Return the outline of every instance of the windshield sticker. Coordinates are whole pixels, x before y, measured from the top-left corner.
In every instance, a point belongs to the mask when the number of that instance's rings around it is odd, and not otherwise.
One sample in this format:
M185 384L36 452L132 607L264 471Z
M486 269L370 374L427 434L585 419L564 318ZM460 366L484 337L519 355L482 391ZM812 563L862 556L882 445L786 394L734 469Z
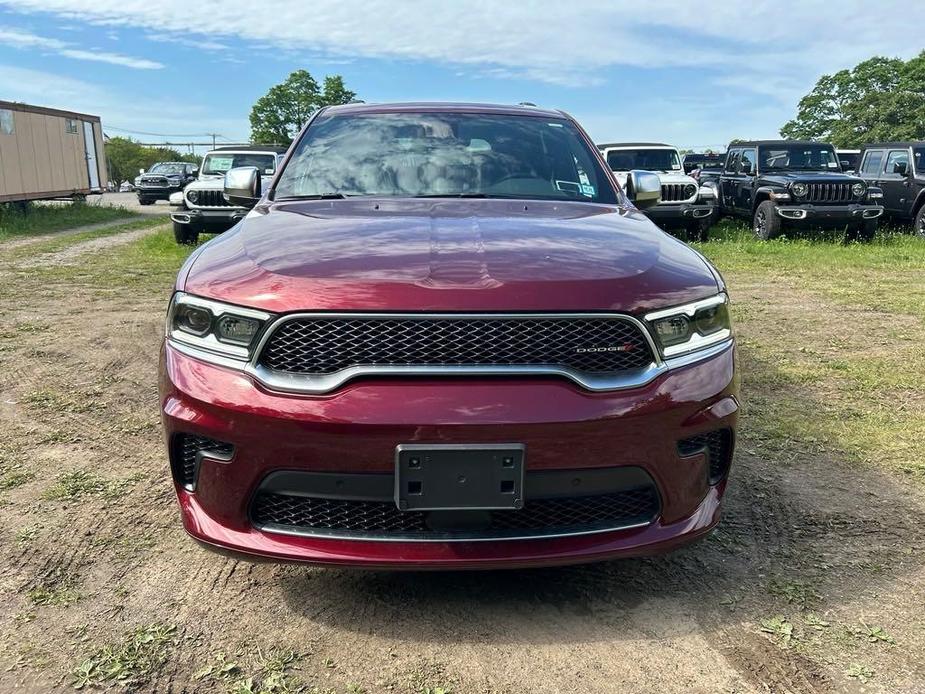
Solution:
M672 170L680 170L682 165L675 163L673 164L672 165Z
M589 197L594 197L596 193L595 186L588 184L581 184L581 191L584 196Z
M233 156L214 156L214 155L209 158L209 170L216 172L229 170L232 166L233 162Z
M828 162L827 165L830 168L837 168L839 167L839 163L837 162Z

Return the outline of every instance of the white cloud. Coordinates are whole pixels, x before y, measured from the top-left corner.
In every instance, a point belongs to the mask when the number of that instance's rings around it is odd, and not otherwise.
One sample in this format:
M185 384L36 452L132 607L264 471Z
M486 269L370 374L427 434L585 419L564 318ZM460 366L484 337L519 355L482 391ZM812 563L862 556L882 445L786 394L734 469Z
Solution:
M925 4L898 0L843 0L839 3L811 0L791 4L772 0L745 2L680 3L667 0L640 2L589 0L573 7L558 0L529 0L507 3L490 0L438 4L425 0L271 0L258 5L244 0L197 0L196 17L209 17L208 33L189 22L189 0L94 0L8 0L6 4L20 9L47 12L108 25L135 26L172 36L222 45L238 39L268 43L280 49L309 49L332 58L360 57L428 61L460 66L477 73L577 86L600 85L605 69L632 67L700 68L738 79L737 86L767 93L767 78L779 75L789 76L790 93L779 95L786 100L810 87L820 73L850 66L876 53L911 55L920 49ZM878 31L862 31L864 26L876 26Z
M49 51L67 58L86 61L102 62L137 69L143 69L147 70L164 68L163 64L158 62L111 52L95 50L88 50L76 47L71 43L48 37L38 35L17 29L0 27L0 44L21 49L36 49Z

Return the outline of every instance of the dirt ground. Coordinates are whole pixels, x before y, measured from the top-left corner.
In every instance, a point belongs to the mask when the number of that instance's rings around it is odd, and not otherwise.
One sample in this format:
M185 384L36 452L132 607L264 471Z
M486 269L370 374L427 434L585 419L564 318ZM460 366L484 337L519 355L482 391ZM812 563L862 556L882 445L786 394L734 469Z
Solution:
M826 415L840 393L824 381L787 381L781 359L804 360L803 348L834 350L826 325L842 319L846 308L795 282L726 269L737 305L745 410L723 523L710 539L667 556L559 569L487 573L383 573L244 563L204 551L186 537L180 526L159 426L155 372L164 312L180 254L152 240L169 232L160 226L104 244L90 239L46 252L0 251L0 621L0 691L47 692L100 682L150 692L543 692L925 692L925 509L922 480L881 465L861 463L833 437L781 435L769 422L785 407L796 421ZM871 333L839 333L840 349L862 356L873 336L886 335L898 322L920 350L923 327L919 318L865 310ZM921 392L899 391L900 406L922 406ZM144 265L144 242L161 254Z

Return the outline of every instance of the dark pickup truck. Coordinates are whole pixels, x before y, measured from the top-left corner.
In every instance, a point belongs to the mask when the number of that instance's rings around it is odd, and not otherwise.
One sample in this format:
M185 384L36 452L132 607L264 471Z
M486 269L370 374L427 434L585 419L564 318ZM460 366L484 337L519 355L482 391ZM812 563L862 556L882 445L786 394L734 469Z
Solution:
M916 234L925 237L925 142L893 142L865 145L861 156L860 175L869 186L878 186L883 192L882 204L885 214L894 219L906 222L911 220Z
M860 178L843 172L833 146L822 142L777 140L737 142L730 145L722 172L701 178L701 185L714 186L721 213L751 220L755 237L767 240L780 236L789 228L846 228L846 239L870 240L876 234L878 219L884 211L880 204L883 194L879 187L870 185Z

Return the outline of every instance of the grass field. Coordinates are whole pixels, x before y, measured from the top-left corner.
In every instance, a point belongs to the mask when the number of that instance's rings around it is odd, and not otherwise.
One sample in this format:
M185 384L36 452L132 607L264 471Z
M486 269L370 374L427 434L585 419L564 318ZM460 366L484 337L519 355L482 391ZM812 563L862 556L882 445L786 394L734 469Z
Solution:
M30 203L24 210L10 204L0 204L0 243L5 239L47 234L69 228L115 220L132 218L139 216L123 208L74 202L69 204L49 205Z
M667 556L563 569L475 574L395 574L242 563L202 551L180 529L161 438L155 377L165 309L177 269L191 249L177 246L162 220L44 240L0 255L0 527L0 691L44 692L96 687L134 691L376 693L664 692L915 692L925 677L925 470L918 443L925 437L925 240L889 234L871 244L842 245L835 239L756 242L741 225L723 223L714 240L697 247L720 267L729 286L739 344L743 413L723 523L711 539Z

